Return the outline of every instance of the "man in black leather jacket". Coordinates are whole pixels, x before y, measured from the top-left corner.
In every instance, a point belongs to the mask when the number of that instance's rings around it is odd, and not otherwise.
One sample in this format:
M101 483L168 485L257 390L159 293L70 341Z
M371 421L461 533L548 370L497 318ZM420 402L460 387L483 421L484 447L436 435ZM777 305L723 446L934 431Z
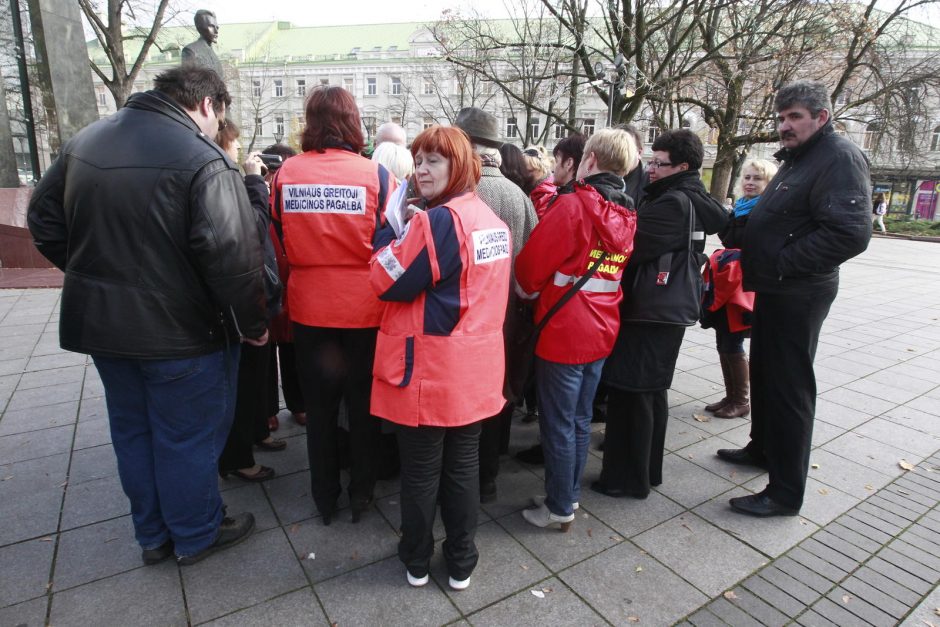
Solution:
M91 355L104 385L112 435L122 486L129 499L135 530L145 564L156 563L175 554L181 564L190 564L247 536L255 524L251 513L226 518L218 489L217 464L233 415L239 340L264 343L267 338L261 252L254 217L238 170L213 141L230 98L221 79L209 69L186 67L169 70L155 78L155 91L134 94L119 112L84 129L70 140L37 186L28 208L28 224L39 250L65 273L60 316L60 343L64 349Z
M871 234L871 195L869 165L863 153L851 141L833 132L828 92L824 84L798 81L782 88L776 96L778 128L783 149L775 156L785 162L753 210L744 233L742 260L744 289L756 292L751 345L752 423L750 441L744 449L719 449L718 456L728 461L765 467L769 472L769 485L758 494L730 499L733 510L756 516L796 515L802 506L808 467L815 410L816 386L813 364L820 330L838 290L838 265L866 250Z

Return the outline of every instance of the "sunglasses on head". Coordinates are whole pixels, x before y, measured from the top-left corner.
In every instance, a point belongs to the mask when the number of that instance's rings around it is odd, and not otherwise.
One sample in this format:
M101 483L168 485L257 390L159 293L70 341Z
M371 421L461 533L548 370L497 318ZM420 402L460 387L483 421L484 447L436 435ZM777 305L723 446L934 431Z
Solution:
M527 156L535 157L539 157L540 155L539 151L535 149L531 148L530 148L523 151L523 154Z

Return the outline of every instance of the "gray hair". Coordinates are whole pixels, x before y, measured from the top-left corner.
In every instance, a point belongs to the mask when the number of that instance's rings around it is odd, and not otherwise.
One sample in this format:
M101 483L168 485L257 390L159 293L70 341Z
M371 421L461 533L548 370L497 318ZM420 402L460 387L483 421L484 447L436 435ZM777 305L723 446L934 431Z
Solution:
M827 87L824 83L807 80L800 80L788 84L780 88L775 97L775 109L779 112L797 106L805 107L815 119L823 109L833 111Z
M414 161L411 152L404 147L389 141L380 144L376 147L372 155L372 161L376 162L384 166L400 181L409 177L414 173L415 169Z
M502 159L499 149L475 143L473 143L473 147L477 155L481 157L487 157L494 161L499 165L501 165Z

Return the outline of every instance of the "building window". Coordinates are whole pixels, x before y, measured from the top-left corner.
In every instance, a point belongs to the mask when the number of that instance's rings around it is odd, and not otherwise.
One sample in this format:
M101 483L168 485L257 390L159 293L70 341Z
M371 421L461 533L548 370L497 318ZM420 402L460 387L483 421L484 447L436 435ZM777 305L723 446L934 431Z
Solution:
M402 95L402 85L401 78L394 75L391 79L391 95Z
M255 117L255 136L263 136L263 119L260 117Z
M509 117L506 121L506 125L505 136L511 138L518 137L518 132L517 119L514 117Z
M365 129L368 137L374 136L377 126L377 121L375 116L365 116L362 118L362 122Z
M595 118L584 118L581 122L581 132L585 137L589 137L594 134L595 130L596 122Z
M880 138L880 126L876 123L869 123L863 135L863 149L867 151L877 150L878 145Z
M843 89L837 96L834 103L838 106L844 106L849 100L850 93L848 89Z
M709 145L716 145L720 134L719 128L710 127L706 139L706 143Z
M833 126L835 135L845 136L847 133L846 125L840 122L836 122Z
M274 97L284 97L284 89L283 80L276 79L273 81L274 87Z
M369 96L373 96L377 95L377 79L374 77L367 77L366 82L367 82L366 95Z
M320 80L320 85L323 86L329 86L330 82L328 77L321 77Z
M252 79L252 96L255 98L261 98L262 92L262 85L260 79Z
M344 77L343 80L343 85L344 89L345 89L351 93L353 90L353 78L351 77Z
M434 95L434 83L433 78L429 77L425 77L423 80L423 95Z
M646 143L651 144L655 141L658 136L660 131L659 127L653 126L649 126L647 129ZM717 133L715 138L717 142Z
M284 117L279 115L275 117L275 124L274 135L283 138L285 132Z
M107 105L106 95L103 91L98 93L98 104L103 107Z
M296 95L300 97L306 97L306 79L296 79Z
M933 129L930 144L930 151L935 152L940 151L940 125L939 125Z
M433 118L429 117L424 117L423 122L423 130L426 130L434 126L435 122Z
M559 122L554 124L554 139L559 140L565 138L565 133L566 129L565 125Z
M305 126L305 115L300 115L295 117L295 127L298 133L302 133Z
M529 119L530 131L530 136L534 138L538 138L540 133L540 119L537 117L533 117Z

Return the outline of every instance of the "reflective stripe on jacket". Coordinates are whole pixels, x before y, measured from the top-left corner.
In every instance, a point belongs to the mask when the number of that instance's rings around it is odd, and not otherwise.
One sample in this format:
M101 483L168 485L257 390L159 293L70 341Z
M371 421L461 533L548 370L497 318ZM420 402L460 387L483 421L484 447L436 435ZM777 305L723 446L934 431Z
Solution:
M379 326L383 307L368 283L369 264L376 227L381 223L384 200L397 185L394 178L383 167L348 150L331 148L322 153L309 151L288 159L279 170L274 182L272 209L275 223L279 222L290 267L290 274L287 286L291 320L309 326L344 328L365 328Z
M390 226L382 230L377 239L378 249L372 258L370 280L375 291L387 303L377 340L370 412L393 422L409 426L461 426L498 414L505 402L503 395L504 362L503 327L509 289L512 243L509 228L472 192L451 198L445 205L414 214L403 237L393 240Z

